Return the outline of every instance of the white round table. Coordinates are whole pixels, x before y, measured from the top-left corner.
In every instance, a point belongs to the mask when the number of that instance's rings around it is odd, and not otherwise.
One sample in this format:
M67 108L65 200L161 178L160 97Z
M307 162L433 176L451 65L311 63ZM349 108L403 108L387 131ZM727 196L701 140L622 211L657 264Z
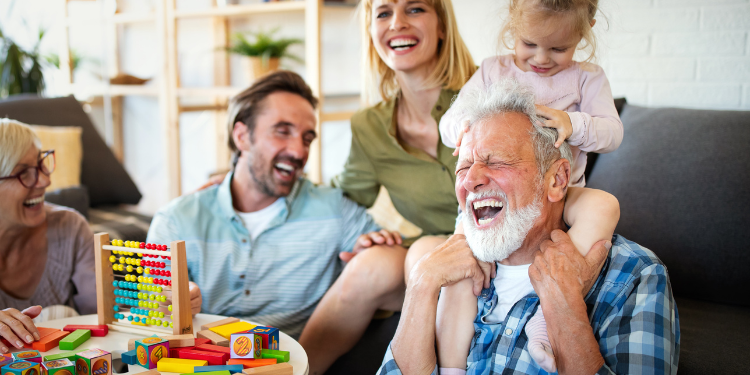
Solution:
M111 352L117 351L122 352L127 351L127 344L130 339L144 337L139 335L114 331L110 330L108 334L104 337L93 337L84 343L76 350L96 348ZM293 366L293 371L294 375L307 375L309 371L307 355L301 345L292 338L281 331L279 337L279 350L290 351L290 359L289 363ZM70 318L47 321L39 324L40 327L44 327L62 329L67 325L71 324L78 325L96 325L98 321L97 315L86 315ZM193 326L198 328L202 325L215 321L226 318L223 316L207 314L197 314L193 319ZM146 371L148 370L138 365L128 365L129 373L133 374ZM57 347L47 352L41 353L42 356L55 354L64 352ZM195 333L198 329L194 328ZM164 374L173 374L165 372Z

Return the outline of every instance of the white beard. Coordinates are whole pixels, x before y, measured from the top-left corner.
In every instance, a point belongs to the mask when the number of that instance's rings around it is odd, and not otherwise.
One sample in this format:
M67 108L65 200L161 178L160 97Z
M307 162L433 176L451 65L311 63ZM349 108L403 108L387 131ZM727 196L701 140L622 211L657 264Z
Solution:
M481 230L477 228L471 212L473 201L486 197L498 196L507 202L504 192L499 191L484 191L478 194L470 193L467 197L466 210L463 214L463 220L465 235L470 248L477 259L486 262L498 262L504 260L515 251L521 247L526 237L541 213L542 204L539 194L534 202L524 207L511 211L507 206L497 215L504 215L502 223L496 222L489 228Z

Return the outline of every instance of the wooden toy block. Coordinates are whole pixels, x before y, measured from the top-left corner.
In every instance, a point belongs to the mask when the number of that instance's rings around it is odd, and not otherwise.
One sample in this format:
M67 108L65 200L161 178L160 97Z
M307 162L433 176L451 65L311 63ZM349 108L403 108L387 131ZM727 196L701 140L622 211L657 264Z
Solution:
M58 329L49 328L43 327L37 327L37 331L39 332L40 340L49 335L61 331ZM34 342L30 343L23 343L23 347L27 349L35 349L32 347L33 343ZM4 344L8 347L12 346L6 339L2 338L0 338Z
M277 350L279 349L279 332L278 328L261 326L257 326L249 331L253 333L262 337L262 348L266 349Z
M59 345L59 341L66 337L70 332L63 331L60 331L44 337L37 341L32 343L32 348L41 352L46 352L57 347Z
M290 353L288 351L284 351L267 349L261 349L261 358L273 358L277 359L277 363L282 363L289 362L290 357Z
M186 334L182 335L160 336L169 342L169 348L188 347L195 347L195 337L191 334Z
M59 359L57 360L47 361L42 363L41 368L42 374L47 375L73 375L75 372L75 364L71 360L67 359Z
M122 353L121 358L124 363L129 365L133 365L137 364L137 355L135 350L131 350Z
M194 373L194 368L198 366L206 366L208 361L202 360L181 359L175 358L162 358L157 364L158 371L166 372L185 373Z
M79 329L90 330L93 337L103 337L107 335L109 330L107 325L66 325L63 329L64 331L73 332Z
M21 360L23 361L16 361L3 367L0 372L4 375L39 375L41 371L39 363L31 362Z
M211 328L229 324L238 322L241 321L237 318L231 317L230 317L223 319L205 324L201 326L201 330L208 330Z
M39 352L40 351L34 350L26 350L23 351L12 353L13 359L16 361L26 361L38 363L42 363L42 357Z
M276 359L272 358L267 359L230 359L227 363L228 365L241 364L245 369L258 367L276 364Z
M232 334L247 331L252 329L257 326L247 322L241 321L239 322L233 323L215 327L209 328L209 330L222 336L228 340Z
M110 353L100 349L91 349L86 351L80 352L76 355L76 375L112 375L112 357Z
M196 367L194 370L195 373L199 373L219 371L228 371L231 373L237 373L242 372L244 367L241 365L221 365L219 366L204 366Z
M209 330L204 330L197 333L197 337L210 340L211 344L215 345L229 347L229 340L220 335Z
M161 373L156 369L152 369L144 372L140 372L139 375L161 375Z
M224 365L229 358L229 355L222 353L201 351L197 350L184 350L179 352L179 358L186 359L206 360L209 365Z
M0 368L4 366L13 362L14 362L14 360L11 354L1 354L0 357Z
M200 345L209 344L211 344L211 340L210 339L200 338L196 338L195 341L195 345L196 347Z
M89 349L82 349L80 350L79 350L68 352L45 356L43 358L44 361L48 361L62 359L68 359L75 362L76 354L87 350Z
M170 347L169 353L169 357L172 358L179 358L179 352L183 351L184 350L192 350L196 348L194 347L190 347L172 348Z
M197 350L207 351L212 352L224 353L228 355L230 355L231 351L228 347L219 346L210 344L204 344L202 345L198 345L194 348Z
M241 333L235 333L231 335L230 356L232 358L242 359L253 358L261 358L262 338L258 335L248 332L243 332Z
M145 368L150 369L156 368L158 363L161 359L169 356L169 342L161 337L146 337L135 342L137 364Z
M293 366L288 363L282 363L254 368L243 369L243 374L253 375L257 374L268 375L293 375Z
M65 337L59 341L59 346L61 350L72 350L78 347L84 342L90 339L91 335L91 330L76 330Z
M232 374L228 371L224 370L223 371L219 371L203 372L199 373L202 375L230 375ZM196 375L194 374L180 374L183 375Z

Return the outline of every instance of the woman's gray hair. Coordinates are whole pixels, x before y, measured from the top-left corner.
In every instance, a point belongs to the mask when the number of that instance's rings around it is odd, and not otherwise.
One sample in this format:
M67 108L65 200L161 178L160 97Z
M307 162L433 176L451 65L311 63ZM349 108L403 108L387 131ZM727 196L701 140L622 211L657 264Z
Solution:
M536 110L534 93L530 88L520 84L516 79L506 78L484 87L463 91L453 104L451 109L457 113L458 126L468 121L470 125L499 114L511 112L521 113L528 117L532 125L531 135L536 162L541 175L543 177L555 161L565 159L572 163L572 153L568 144L564 141L558 150L555 146L558 136L556 129L544 127L544 120L536 114Z
M0 118L0 177L9 176L20 160L28 150L30 146L34 146L38 149L41 149L41 142L35 132L27 125L18 121L6 118Z

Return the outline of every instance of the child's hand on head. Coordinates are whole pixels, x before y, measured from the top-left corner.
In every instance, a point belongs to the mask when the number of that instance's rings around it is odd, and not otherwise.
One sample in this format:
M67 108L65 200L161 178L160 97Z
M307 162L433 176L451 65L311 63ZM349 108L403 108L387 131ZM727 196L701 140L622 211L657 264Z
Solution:
M461 129L459 132L458 137L456 143L455 149L452 155L456 157L459 153L460 148L462 140L463 137L465 133L467 133L470 127L470 122L469 120L465 120L461 125Z
M571 136L573 131L571 121L567 112L550 108L542 105L536 105L537 114L546 119L544 126L556 129L558 133L558 138L555 144L555 148L559 148L565 140Z

